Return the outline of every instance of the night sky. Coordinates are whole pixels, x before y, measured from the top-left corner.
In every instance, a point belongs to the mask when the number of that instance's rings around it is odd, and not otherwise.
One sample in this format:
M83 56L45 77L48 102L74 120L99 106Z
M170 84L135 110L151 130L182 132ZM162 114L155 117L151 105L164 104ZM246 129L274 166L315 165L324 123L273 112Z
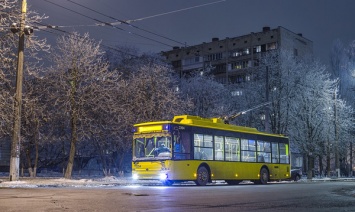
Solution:
M210 41L214 36L222 39L229 37L234 37L261 31L264 26L274 28L281 26L297 33L302 33L304 37L313 41L315 56L328 65L330 49L334 40L339 39L346 44L355 39L355 0L349 0L228 0L224 1L216 0L28 0L31 10L35 10L50 17L44 23L53 25L66 26L59 29L67 31L89 32L90 36L97 40L102 40L103 44L110 46L121 45L135 46L142 51L158 52L170 50L173 46L194 45ZM133 27L125 25L116 25L117 28L96 25L98 21L111 23L115 22L114 18L118 20L133 20L193 7L199 7L136 21L131 23ZM47 37L51 42L57 34L35 31L36 35L40 37ZM48 2L48 1L54 2L57 6ZM74 10L70 11L61 7ZM83 5L79 7L76 3ZM214 4L204 5L215 2Z

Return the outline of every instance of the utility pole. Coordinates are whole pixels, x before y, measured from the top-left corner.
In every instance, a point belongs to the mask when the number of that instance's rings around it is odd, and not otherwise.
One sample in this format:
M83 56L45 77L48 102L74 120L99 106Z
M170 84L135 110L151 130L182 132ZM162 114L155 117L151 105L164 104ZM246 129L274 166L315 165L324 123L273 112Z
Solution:
M21 19L19 33L18 59L17 65L16 88L16 93L14 103L14 114L13 133L11 147L10 169L10 173L9 180L14 181L19 180L19 172L20 154L21 120L21 116L22 94L23 72L24 54L24 49L25 35L24 31L25 25L25 19L27 8L27 0L22 0Z

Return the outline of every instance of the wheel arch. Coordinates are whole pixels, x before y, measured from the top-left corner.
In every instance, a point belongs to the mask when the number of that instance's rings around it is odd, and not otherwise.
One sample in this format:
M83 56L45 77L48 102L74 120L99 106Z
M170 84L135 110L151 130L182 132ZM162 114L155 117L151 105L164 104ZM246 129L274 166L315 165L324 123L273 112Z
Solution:
M263 167L262 165L259 171L259 172L264 168L268 171L269 177L269 181L270 179L270 170L267 165L264 164Z

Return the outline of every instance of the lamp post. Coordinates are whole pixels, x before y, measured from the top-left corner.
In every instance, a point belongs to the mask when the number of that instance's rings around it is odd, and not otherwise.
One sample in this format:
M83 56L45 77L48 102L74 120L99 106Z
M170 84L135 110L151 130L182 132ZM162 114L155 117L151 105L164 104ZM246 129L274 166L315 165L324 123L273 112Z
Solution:
M266 66L266 74L265 81L266 79L265 87L266 91L265 89L266 95L266 102L269 102L269 68L270 67ZM270 113L269 108L267 105L265 108L265 132L269 132L269 115Z
M349 175L351 178L353 175L353 168L352 170L353 165L352 161L353 157L353 144L351 140L350 143L350 161L349 168L350 166Z
M22 0L21 19L20 25L18 30L19 32L18 58L17 64L16 87L16 92L14 102L13 133L11 145L10 169L9 178L10 181L14 181L19 180L19 173L20 151L20 140L21 134L20 136L21 124L21 114L22 94L23 72L24 51L25 31L25 19L27 7L27 3L26 0ZM15 31L12 30L13 32L17 31L15 27Z
M339 149L338 144L339 140L338 131L337 114L337 106L336 108L337 100L337 89L335 89L334 94L334 121L335 139L335 165L337 176L338 177L340 177L340 172Z

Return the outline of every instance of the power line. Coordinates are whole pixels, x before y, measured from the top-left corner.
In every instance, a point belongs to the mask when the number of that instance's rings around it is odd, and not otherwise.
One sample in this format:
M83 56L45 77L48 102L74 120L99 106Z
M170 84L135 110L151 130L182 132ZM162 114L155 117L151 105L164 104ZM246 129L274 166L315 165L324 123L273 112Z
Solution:
M52 31L48 31L51 30L55 30L64 33L69 34L71 33L64 30L63 30L59 28L68 27L75 27L73 26L56 26L48 24L38 23L40 22L33 22L36 24L41 26L32 26L34 30L36 30L53 34L60 35L59 33L55 33ZM106 46L108 45L100 44L103 46L108 48L112 48L108 46ZM4 27L0 26L0 28L11 28L9 27ZM93 26L91 25L79 25L82 26ZM116 41L107 41L110 42L118 42ZM97 26L99 25L94 25ZM48 29L50 30L45 30ZM133 56L135 55L130 55ZM78 26L77 24L76 26Z
M143 31L154 35L171 41L184 45L186 44L181 42L180 42L162 35L160 35L156 33L150 31L139 27L129 23L129 22L133 21L127 21L121 20L103 13L96 10L90 8L81 4L75 2L71 0L66 0L74 4L84 8L101 15L111 19L117 22L113 23L109 23L112 25L115 25L119 23L121 24L125 24L132 27Z
M49 25L37 27L33 27L36 29L43 29L48 28L52 29L57 28L65 28L86 27L109 26L116 29L127 32L130 34L159 43L166 46L173 47L173 46L145 36L132 32L123 29L114 25L123 24L135 28L162 38L187 46L186 44L167 37L139 27L129 23L133 22L138 21L160 16L174 13L178 12L192 9L205 6L222 2L227 0L222 0L214 2L204 4L190 7L173 11L168 12L155 15L137 19L129 20L124 21L90 8L84 5L75 2L71 0L66 0L79 6L99 14L109 18L116 21L114 22L104 22L73 10L57 4L48 0L43 0L54 5L62 8L82 16L100 23L84 25ZM4 26L0 26L0 28L8 28Z
M51 25L38 22L33 22L36 24L41 26L34 26L34 29L40 29L42 31L51 32L47 30L42 30L44 29L45 29L45 28L54 30L64 33L70 34L71 33L64 30L58 28L58 26L53 26ZM58 32L57 34L59 35Z
M183 11L192 9L201 7L214 4L220 3L225 1L227 0L222 0L214 2L213 2L200 5L198 5L182 9L172 11L159 14L150 16L137 19L131 20L126 21L129 23L137 21L139 21L147 19L156 17L160 16L174 13Z
M104 47L104 48L118 52L131 57L131 59L138 59L142 56L132 54L125 51L123 51L117 48L115 48L111 46L106 45L102 43L100 43L100 46ZM56 28L49 28L52 30L58 31L62 33L69 34L67 35L72 35L73 33L60 29ZM41 29L44 31L48 33L51 33L59 35L58 33L53 32ZM161 63L159 63L154 60L155 61L150 61L153 63L157 65L161 65ZM46 24L38 23L38 22L36 23L43 26L47 26ZM82 36L78 36L78 37L83 38Z
M82 16L87 18L98 22L102 24L104 25L102 26L109 26L116 29L123 31L136 36L159 43L163 45L170 46L168 47L173 47L173 46L159 41L142 35L140 35L136 33L128 31L124 29L111 24L112 23L105 22L91 17L68 8L55 3L48 0L43 0L45 1L61 8L65 9L74 13Z
M37 22L37 24L42 26L33 27L36 29L39 29L48 33L59 34L50 31L42 30L46 28L58 31L64 33L69 34L73 34L58 28L71 27L89 27L106 26L110 26L116 29L127 32L134 35L156 42L164 45L172 47L172 46L150 38L145 36L140 35L123 29L114 25L124 24L135 28L166 39L175 42L185 45L187 44L169 38L147 30L138 27L131 24L130 23L160 16L174 13L192 9L210 5L220 3L227 0L222 0L186 8L159 14L141 18L130 20L120 20L116 18L100 12L83 5L75 2L71 0L66 0L68 1L82 7L116 21L111 23L107 22L101 21L97 19L68 8L57 4L48 0L43 0L45 1L59 7L87 18L95 21L100 23L99 24L81 25L66 26L62 25L60 26L48 25L42 24ZM128 55L134 57L138 58L139 56L134 55L109 46L105 45L101 43L102 46Z
M117 51L118 52L128 55L134 58L139 58L139 56L128 53L113 47L100 43L100 45L106 48ZM72 33L61 29L55 28L49 28L49 29L61 32L62 33L72 35L70 34L74 34ZM42 23L36 22L35 23L42 26L43 27L45 27L50 26L50 25ZM53 32L41 29L42 30L48 33L51 33L59 35L58 33ZM81 37L82 39L82 36L78 36Z
M130 20L121 20L107 15L96 10L90 8L81 4L75 2L71 0L66 0L72 3L82 7L91 11L99 14L116 21L117 22L110 23L112 26L120 24L125 24L127 25L143 31L154 35L171 41L181 44L186 46L186 43L183 43L167 37L158 34L131 24L133 22L139 21L151 18L157 17L174 13L184 11L193 9L210 5L220 3L225 1L227 0L222 0L204 4L193 6L186 8L181 9L163 13L146 17Z

